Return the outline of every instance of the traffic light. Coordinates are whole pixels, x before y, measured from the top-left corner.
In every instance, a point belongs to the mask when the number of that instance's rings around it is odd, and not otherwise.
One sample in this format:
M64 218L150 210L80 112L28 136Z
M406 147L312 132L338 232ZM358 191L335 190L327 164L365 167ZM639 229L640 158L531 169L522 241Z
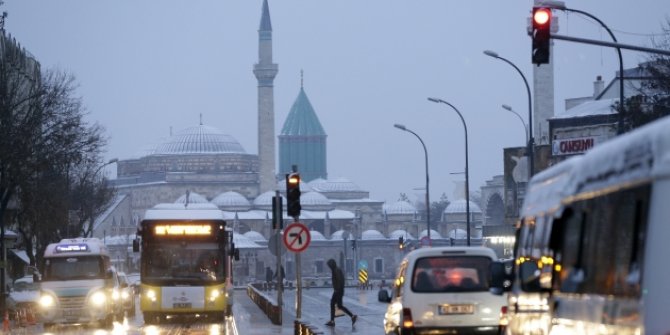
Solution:
M551 8L541 7L534 7L532 14L532 30L531 34L532 40L532 63L540 65L549 63L550 49L550 35L552 16Z
M286 186L287 208L287 212L288 216L295 217L299 216L301 210L300 197L301 193L300 188L300 175L294 172L286 175Z
M404 249L404 240L403 236L400 236L398 239L399 246L398 244L398 246L400 250Z

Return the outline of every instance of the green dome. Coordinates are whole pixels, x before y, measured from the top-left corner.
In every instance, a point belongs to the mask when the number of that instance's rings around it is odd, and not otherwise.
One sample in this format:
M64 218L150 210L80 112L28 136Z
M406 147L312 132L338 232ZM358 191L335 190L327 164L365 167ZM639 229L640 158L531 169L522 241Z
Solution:
M327 136L310 102L305 93L303 88L301 88L300 92L293 105L282 128L281 135L288 136Z

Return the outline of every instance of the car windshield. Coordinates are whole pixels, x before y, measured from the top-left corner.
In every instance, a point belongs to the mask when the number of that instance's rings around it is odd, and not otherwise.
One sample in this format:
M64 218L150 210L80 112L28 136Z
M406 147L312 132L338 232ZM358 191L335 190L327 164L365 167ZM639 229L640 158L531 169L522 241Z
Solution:
M491 262L490 258L482 256L439 256L437 257L425 257L417 260L412 277L412 290L416 292L468 292L487 291L489 287L488 279L489 277L489 266Z
M102 257L96 256L78 256L76 257L59 257L47 258L45 261L45 271L43 281L49 281L73 280L80 279L105 279L105 274Z

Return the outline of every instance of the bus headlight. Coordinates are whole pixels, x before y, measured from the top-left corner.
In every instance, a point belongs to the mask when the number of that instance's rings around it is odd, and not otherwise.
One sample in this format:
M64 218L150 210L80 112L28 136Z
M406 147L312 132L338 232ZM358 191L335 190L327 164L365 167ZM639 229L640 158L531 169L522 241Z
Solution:
M92 305L96 306L100 306L104 305L107 299L106 295L102 291L98 291L94 293L93 293L90 298L89 300Z
M130 296L128 292L128 291L125 290L121 292L121 296L123 300L128 300Z
M213 302L221 295L221 292L218 290L212 290L210 294L210 301Z
M40 306L44 308L49 308L55 305L55 299L52 295L48 294L45 294L40 297L39 302Z
M154 302L156 301L156 292L152 289L148 289L146 294L148 299L149 299Z

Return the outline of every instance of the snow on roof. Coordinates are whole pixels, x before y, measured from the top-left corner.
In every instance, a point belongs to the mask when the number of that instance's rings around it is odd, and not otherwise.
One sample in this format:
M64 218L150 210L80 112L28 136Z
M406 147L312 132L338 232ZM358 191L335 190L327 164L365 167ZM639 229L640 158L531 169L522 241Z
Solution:
M455 230L451 230L448 234L449 238L458 239L466 239L467 237L467 231L462 229L453 229Z
M415 239L411 234L404 230L400 229L401 230L396 230L390 233L389 238L392 239L399 239L397 238L402 237L406 240L411 240Z
M431 239L440 239L443 237L435 230L431 229ZM423 229L419 234L419 239L423 238L423 237L427 236L427 230Z
M465 199L460 199L452 202L446 207L443 213L447 214L466 213L467 211L466 203ZM469 207L470 213L481 213L481 209L478 205L471 201L469 201Z
M325 236L319 232L314 230L310 230L311 239L312 241L319 240L326 240Z
M193 192L189 192L189 193L183 195L178 198L175 202L175 203L184 204L186 201L187 194L188 196L188 200L189 204L196 203L208 203L209 201L203 196L197 193Z
M258 232L254 231L249 231L243 234L243 235L250 240L254 241L255 242L267 242L263 235Z
M362 231L361 239L364 240L386 240L386 237L380 232L376 230L367 230L363 232Z
M107 218L121 202L122 201L129 195L125 194L117 194L113 200L110 203L104 212L97 217L94 222L93 229L94 230L96 230Z
M231 191L225 192L218 195L210 202L224 209L233 210L250 210L251 206L250 202L243 196L239 193Z
M521 213L521 217L532 216L559 208L561 200L573 191L568 187L572 178L572 172L584 156L575 156L567 160L561 162L548 169L542 171L534 176L528 186Z
M234 242L236 248L242 249L259 248L265 248L265 247L258 244L242 234L233 234L233 244Z
M162 220L166 219L175 220L224 220L223 212L219 210L212 204L216 209L209 209L190 208L192 207L177 209L164 209L155 207L146 211L145 213L144 220Z
M415 207L407 201L401 200L391 204L383 204L383 211L387 214L391 215L398 214L415 214L417 211Z
M615 114L617 113L612 106L618 102L618 98L613 98L611 99L605 99L588 101L573 107L561 113L559 113L550 119L561 119L599 115Z

